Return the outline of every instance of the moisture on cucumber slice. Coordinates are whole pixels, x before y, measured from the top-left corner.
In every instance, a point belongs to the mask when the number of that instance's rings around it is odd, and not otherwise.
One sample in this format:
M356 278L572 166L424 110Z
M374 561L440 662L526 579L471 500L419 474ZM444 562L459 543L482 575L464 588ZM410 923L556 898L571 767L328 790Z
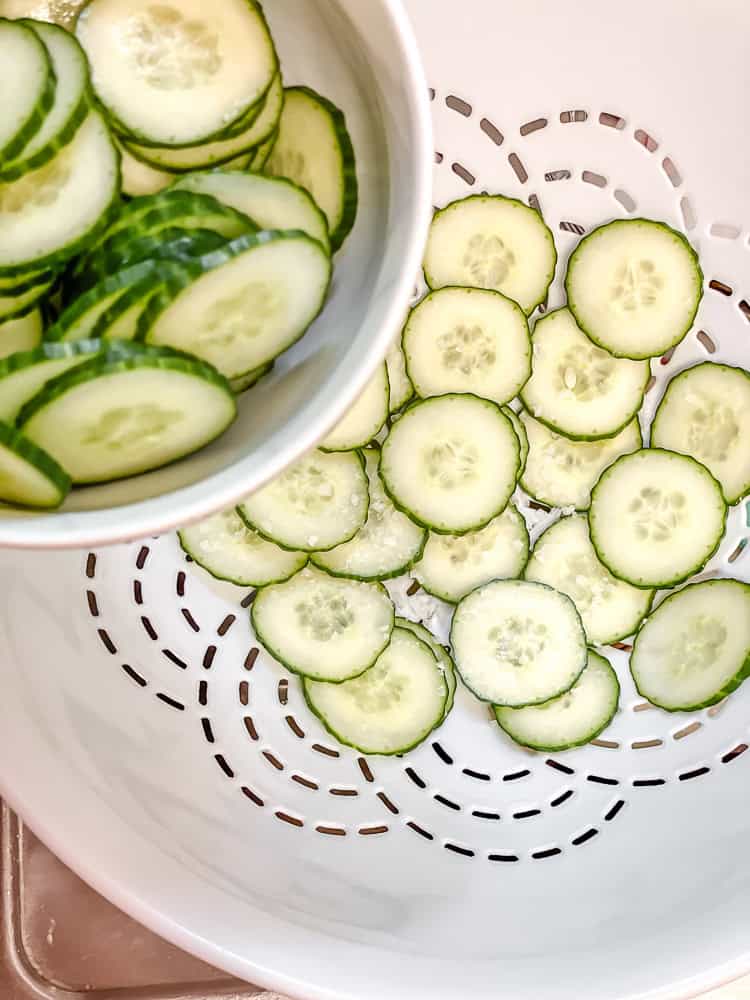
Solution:
M107 482L147 472L171 463L206 446L226 430L236 416L236 401L229 385L210 365L165 350L153 351L142 349L96 359L65 373L46 385L22 410L17 421L24 432L57 459L78 485Z
M570 258L566 279L566 288L569 306L579 326L592 341L616 356L634 359L657 357L678 344L691 328L702 297L703 276L697 255L684 236L662 223L644 219L630 219L611 222L599 228L583 239Z
M378 368L360 396L341 420L321 443L320 447L326 451L349 451L364 447L372 441L385 425L389 415L390 389L386 365L382 364Z
M394 507L384 490L378 471L378 452L369 448L364 454L370 497L367 520L365 524L351 540L327 552L317 552L311 557L314 564L332 575L363 580L383 580L401 575L419 558L424 548L427 533Z
M582 620L588 642L593 645L608 645L633 635L650 609L654 591L640 589L614 577L599 561L589 536L588 522L583 514L563 518L547 529L537 541L524 574L526 580L545 584L569 596L574 602Z
M529 451L529 438L525 426L516 412L507 405L502 407L502 411L510 421L518 439L520 448L520 466L517 479L520 482L526 467Z
M454 202L436 213L431 226L424 263L425 278L431 289L454 285L488 289L500 292L519 304L527 316L544 301L555 273L557 258L553 235L538 212L517 200L501 196L475 195Z
M271 372L274 367L274 362L270 362L251 371L245 375L235 379L230 380L230 384L234 393L238 395L245 392L257 384L263 377Z
M470 392L504 405L516 396L531 374L532 354L528 323L525 313L514 301L495 291L476 288L443 287L429 294L412 310L403 332L403 345L408 375L418 395L423 398L453 392Z
M522 574L529 557L529 536L525 521L512 502L502 514L479 531L457 536L430 534L422 558L413 568L413 575L427 592L450 603L456 603L477 588L493 580L515 578Z
M151 166L134 157L120 141L118 148L121 155L122 188L123 194L133 198L152 195L163 191L170 187L174 180L173 174Z
M25 24L0 18L0 90L3 112L0 122L0 164L8 161L20 153L38 131L54 102L56 81L50 58L46 48L37 35Z
M270 174L289 179L308 190L327 218L331 247L334 252L340 248L353 227L358 208L358 186L355 156L343 113L327 99L307 87L292 87L285 90L284 106L279 123L279 135L265 169Z
M41 343L43 330L42 318L39 309L35 310L17 319L7 321L0 324L0 361L16 353L30 351Z
M668 711L692 711L718 703L739 686L750 674L750 585L733 579L717 579L691 584L663 601L643 625L636 638L630 662L631 671L638 692L650 702Z
M334 578L309 566L284 583L264 588L259 592L251 608L252 625L259 640L272 656L292 671L316 680L337 683L358 676L372 666L390 641L394 623L394 608L386 590L381 584Z
M577 440L593 440L612 437L632 421L640 408L650 376L649 362L616 358L592 343L580 330L568 309L559 309L537 321L533 334L533 374L520 393L525 407L533 416L556 432Z
M369 500L368 483L363 461L357 453L332 454L314 451L299 459L277 478L241 503L237 509L248 526L285 548L310 552L329 550L351 539L364 525L367 517Z
M14 354L0 361L0 420L10 423L14 422L23 406L30 400L49 382L70 369L91 360L99 351L101 346L98 341L82 340L69 344L45 342L32 349Z
M611 722L618 708L620 687L616 673L608 661L594 650L589 650L587 664L583 672L568 692L541 705L516 708L495 707L494 711L499 725L514 742L531 749L548 752L558 752L587 744L601 734Z
M414 394L414 388L409 378L406 368L406 362L400 339L391 348L386 358L386 362L389 385L389 409L391 414L398 412L411 400Z
M459 603L454 616L451 632L451 643L457 668L465 684L479 699L499 706L514 707L543 703L569 690L582 673L587 661L586 636L578 613L570 598L544 585L522 581L503 580L492 582L472 592Z
M521 488L537 501L551 507L572 508L578 510L587 510L591 502L591 491L604 470L622 455L638 451L643 443L639 421L634 420L614 438L591 442L571 440L555 433L523 410L519 417L527 435L529 449L525 469L520 480Z
M448 691L444 674L429 645L408 629L397 627L388 646L371 669L360 677L342 684L328 684L305 680L302 688L309 707L336 740L365 754L382 755L402 754L420 744L444 719Z
M15 429L0 421L0 502L36 509L53 509L60 506L70 489L71 483L69 477L53 458Z
M727 503L733 505L750 492L750 373L740 368L706 362L680 373L671 380L653 422L651 436L653 446L691 455L706 466L720 483Z
M448 688L448 697L445 708L443 720L447 717L453 707L457 685L456 668L448 649L440 643L430 631L424 625L396 616L395 623L397 627L409 630L430 647L443 671Z
M452 535L477 530L487 524L505 509L515 488L520 456L520 446L512 425L496 404L472 395L450 394L414 403L393 426L383 445L380 468L385 487L395 504L418 523L438 533Z
M614 576L641 588L669 588L700 572L718 548L725 530L727 510L720 486L706 467L689 457L661 449L646 449L620 458L605 471L593 491L589 517L592 542L599 558Z
M237 378L274 359L301 338L323 307L331 279L331 261L323 247L304 233L271 231L243 236L200 261L204 273L182 286L179 282L169 286L153 298L142 318L140 333L150 344L165 345L196 355L212 364L229 379Z
M21 317L33 311L36 307L38 302L45 297L54 283L54 279L47 283L34 286L28 290L18 295L11 295L7 296L0 294L0 323Z
M76 22L76 33L91 63L94 90L114 121L128 134L165 145L194 144L209 140L242 117L265 93L277 70L277 59L271 37L259 6L247 0L224 0L219 15L202 0L163 0L157 5L148 0L90 0Z
M217 579L228 581L240 586L261 587L285 581L307 565L308 554L283 550L248 528L235 509L231 508L179 531L178 536L182 549L199 565Z

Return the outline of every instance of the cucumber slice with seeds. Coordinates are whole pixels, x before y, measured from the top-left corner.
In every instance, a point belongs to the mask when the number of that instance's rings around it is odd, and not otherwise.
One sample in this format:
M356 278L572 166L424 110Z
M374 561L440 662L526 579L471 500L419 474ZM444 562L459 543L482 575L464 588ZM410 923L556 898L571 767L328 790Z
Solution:
M251 621L258 639L273 657L292 671L313 679L337 684L361 674L373 665L390 641L394 624L394 608L385 588L380 584L333 578L309 566L285 583L261 589L251 608Z
M651 438L653 446L691 455L706 466L720 483L727 503L733 505L750 492L750 373L740 368L706 362L680 373L671 380L652 424Z
M590 539L587 518L581 514L563 518L547 529L538 540L524 574L526 580L545 584L570 597L574 602L583 622L588 642L593 645L608 645L632 636L651 608L654 592L637 588L612 576L599 560Z
M214 577L240 586L261 587L285 581L304 568L308 560L308 554L284 550L264 539L247 527L233 507L180 531L178 537L182 548L199 565Z
M403 332L403 345L408 375L418 395L423 398L454 392L470 392L503 405L515 397L531 375L531 342L526 315L516 303L497 292L473 288L444 287L427 295L412 311Z
M410 630L396 627L393 631L392 640L373 667L360 677L342 684L327 684L304 680L303 690L309 707L338 742L353 747L361 753L377 755L402 754L423 742L444 719L448 690L442 669L429 646Z
M368 482L363 461L357 453L330 454L314 451L296 461L279 477L240 504L238 511L249 527L284 548L309 552L326 551L352 539L366 522L369 501Z
M453 394L432 398L412 405L391 429L382 447L380 471L386 490L396 506L421 525L442 534L460 534L482 528L505 509L515 488L520 456L520 446L511 423L496 404L472 395Z
M312 562L331 575L363 580L383 580L401 575L421 556L428 534L394 507L384 490L378 471L379 453L370 448L364 454L366 471L368 476L370 501L366 523L351 540L327 552L313 553Z
M457 536L430 534L422 558L413 568L413 575L427 592L450 603L457 603L478 587L497 579L515 578L522 574L529 557L529 536L525 521L512 502L502 514L479 531Z
M619 704L620 686L616 673L608 661L598 653L590 649L586 668L568 692L542 705L515 709L494 707L497 723L513 741L530 749L547 752L558 752L587 744L601 734L614 718Z
M528 316L544 301L555 273L557 258L553 235L538 212L519 201L501 196L475 195L454 202L436 212L429 235L424 263L425 279L432 290L448 286L462 286L488 289L500 292L519 304Z
M43 509L53 509L59 507L70 489L70 479L64 470L45 452L12 427L0 422L0 501L28 508Z
M429 646L442 668L448 689L448 697L444 711L443 722L453 708L457 683L455 664L447 648L440 643L427 628L422 625L397 616L395 620L396 626L410 631Z
M481 700L508 707L541 704L570 690L586 666L587 650L584 630L576 608L568 597L540 584L521 581L494 581L472 592L459 603L454 616L451 632L451 643L457 668L466 686Z
M398 412L411 400L414 394L414 388L409 378L406 368L406 362L400 339L391 348L386 358L386 362L389 385L389 409L391 414Z
M695 583L666 598L643 625L636 638L630 662L631 672L638 692L650 702L668 711L693 711L721 702L750 675L750 585L733 579L720 579Z
M662 223L644 219L616 220L599 228L583 239L570 258L566 279L566 288L569 306L579 326L592 341L615 356L636 359L660 356L680 342L691 328L702 297L703 276L697 255L684 236Z
M0 124L0 164L9 161L20 153L38 131L54 102L56 81L50 58L44 45L36 34L25 24L0 18L0 91L3 101L3 115Z
M555 433L529 415L526 411L522 411L519 418L527 434L529 450L525 469L520 479L521 488L537 501L552 507L571 508L577 510L586 510L590 507L592 490L604 470L622 455L638 451L643 445L640 424L636 419L614 438L591 442L571 440Z
M700 572L718 548L725 530L727 510L720 486L705 466L686 456L658 449L647 449L619 458L602 476L593 491L589 518L592 543L599 558L614 576L641 588L669 588Z
M53 343L43 343L35 348L14 354L0 361L0 420L13 424L24 405L36 396L39 391L49 382L70 369L88 361L100 351L101 345L99 341L83 340L71 344Z
M16 353L29 351L38 346L42 341L43 325L40 310L36 309L23 317L0 324L0 361Z
M537 321L533 334L533 374L520 393L525 407L533 416L556 432L577 440L592 440L613 437L632 421L640 408L651 373L649 362L616 358L593 344L578 328L569 309L560 309Z
M360 396L338 424L320 444L321 449L325 451L349 451L365 447L377 436L387 421L389 414L390 389L386 365L384 364L378 368Z
M510 420L519 442L520 452L520 465L517 479L520 482L526 467L529 451L529 438L525 426L516 412L506 405L502 407L502 411L506 417Z

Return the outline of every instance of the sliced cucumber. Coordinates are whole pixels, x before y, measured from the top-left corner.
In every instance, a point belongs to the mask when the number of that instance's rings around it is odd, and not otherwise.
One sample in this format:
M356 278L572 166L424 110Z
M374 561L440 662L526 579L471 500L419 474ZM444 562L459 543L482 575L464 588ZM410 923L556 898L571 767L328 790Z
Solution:
M317 680L337 683L358 676L374 664L391 639L394 622L394 608L385 588L380 584L333 578L316 569L308 567L284 583L262 589L251 607L251 621L257 637L271 655L293 672Z
M78 485L112 481L150 471L173 462L204 447L226 430L236 416L236 401L227 382L210 365L169 352L143 350L94 360L58 377L44 387L22 410L17 421L26 434L56 458Z
M520 456L520 446L510 421L494 403L466 394L435 397L412 405L391 429L383 445L380 468L385 487L396 506L421 525L442 534L460 534L482 528L505 509L515 488Z
M92 336L104 340L120 340L131 341L136 339L141 318L151 299L170 280L165 271L161 276L153 276L132 287L121 296L101 315L92 331ZM171 274L177 274L180 266L176 268Z
M451 643L457 668L466 686L481 700L508 707L518 707L546 702L569 690L580 676L587 663L587 650L584 630L574 605L568 597L540 584L521 581L493 581L474 591L462 600L456 609L451 630Z
M37 35L24 23L0 19L0 91L2 95L3 113L0 123L0 164L11 160L22 150L38 131L54 102L56 81L50 58L46 48Z
M430 288L437 289L447 286L463 286L488 289L500 292L519 304L528 316L544 301L555 273L557 258L553 235L538 212L519 201L501 196L475 195L452 203L435 214L429 235L424 264L425 277Z
M450 603L456 603L478 587L497 579L516 578L522 574L529 557L529 536L525 521L512 502L502 514L479 531L457 536L430 534L422 558L413 568L413 575L427 592Z
M394 507L384 490L378 471L379 457L377 450L369 449L364 452L370 499L366 523L351 540L327 552L318 552L312 555L313 563L333 576L365 580L382 580L402 575L421 556L428 534Z
M274 230L299 230L305 232L329 250L329 239L326 219L308 192L287 179L225 170L217 170L191 174L179 179L172 188L176 190L187 190L212 196L220 202L252 219L261 229Z
M338 742L366 754L391 755L404 753L418 745L444 720L448 691L442 668L428 645L410 630L396 627L389 645L372 668L360 677L342 684L328 684L305 680L302 688L309 707Z
M641 359L660 356L680 342L691 327L702 297L703 276L697 255L684 236L662 223L644 219L616 220L599 228L583 239L570 258L566 279L569 306L582 330L596 344L618 357Z
M409 630L430 647L443 671L448 688L448 697L445 708L443 720L445 719L453 708L457 683L455 664L447 648L440 643L429 630L422 625L397 616L395 622L397 627Z
M192 192L166 190L152 195L141 197L120 205L115 216L90 249L91 255L105 243L122 233L126 233L134 239L163 230L166 225L177 226L181 223L177 220L193 217L197 214L205 214L207 208L210 214L218 214L222 209L214 202L209 202L202 198L196 199Z
M262 232L241 237L222 249L202 259L203 274L182 287L177 283L164 290L152 300L143 316L139 334L152 344L169 346L195 355L211 363L228 378L237 378L271 361L301 337L322 309L331 279L331 261L322 246L305 234L292 232Z
M620 693L620 685L616 674L609 662L595 651L589 650L586 668L568 692L542 705L515 709L496 707L495 714L499 725L514 742L531 749L548 752L562 751L589 743L607 728L617 711Z
M613 437L633 420L641 406L650 375L649 362L616 358L592 343L580 330L568 309L560 309L537 321L533 334L533 374L520 393L523 404L533 416L556 432L577 440L592 440Z
M503 406L502 411L511 423L518 439L520 448L520 466L518 476L518 481L520 481L526 468L529 451L529 440L526 428L517 413L508 406Z
M28 290L18 295L5 296L0 294L0 323L22 317L35 309L38 302L46 296L54 283L54 279L48 283L34 286Z
M70 369L91 360L99 351L101 346L99 341L82 340L72 344L52 343L43 343L33 349L13 354L0 362L0 421L13 423L24 405L32 399L49 382Z
M653 446L687 454L702 462L720 483L727 503L733 505L750 493L750 373L740 368L706 362L680 373L671 380L653 422L651 434Z
M606 645L620 641L634 634L649 611L653 600L653 591L640 589L616 578L600 563L590 539L587 519L583 514L563 518L547 529L538 540L524 574L526 580L545 584L569 596L574 603L581 617L588 641L592 645Z
M24 507L40 509L53 509L60 506L70 489L71 483L66 473L53 458L16 430L5 423L0 422L0 501Z
M238 506L238 511L249 527L285 548L310 552L329 550L351 539L365 524L369 504L368 482L363 461L357 453L330 454L314 451L296 461L279 477L249 497Z
M529 415L526 411L521 411L520 419L527 434L529 450L525 469L520 480L521 488L536 500L551 507L572 508L576 510L587 510L591 502L591 491L604 470L622 455L638 451L643 442L639 423L636 419L614 438L591 442L571 440L555 433Z
M653 613L637 634L630 662L631 670L638 692L650 702L668 711L692 711L718 703L739 686L750 674L750 585L733 579L720 579L695 583L668 597Z
M84 248L107 218L112 205L119 194L119 158L101 114L92 110L71 142L44 166L9 184L0 186L0 272L7 275L51 265L57 266Z
M340 248L353 227L356 218L358 202L358 186L355 156L343 113L326 98L305 86L285 89L284 107L281 114L278 137L266 167L267 172L275 176L286 177L307 190L327 217L331 248L335 252Z
M122 185L123 194L133 198L152 195L163 191L170 187L174 180L174 175L166 171L160 170L145 163L133 156L120 141L118 148L121 155Z
M274 367L274 362L270 362L236 379L231 380L230 384L234 393L238 395L245 392L257 384L263 377L271 372Z
M391 414L398 412L411 400L414 394L414 388L409 378L406 368L406 360L400 340L394 343L386 357L386 362L389 385L389 409Z
M443 287L429 294L412 311L404 329L403 342L408 375L418 395L423 398L453 392L470 392L503 404L514 398L531 375L531 343L526 315L516 303L498 292L475 288Z
M259 6L247 0L224 0L219 16L201 0L163 0L157 5L148 0L90 0L76 22L76 33L91 62L94 89L101 102L126 134L166 145L195 144L214 137L240 118L262 98L278 69L274 46Z
M181 547L199 565L217 579L229 581L240 586L261 587L285 581L304 568L308 560L308 554L284 550L269 542L247 527L233 507L178 532Z
M0 276L0 295L7 296L20 294L40 285L46 285L55 279L57 273L50 268L37 271L31 271L13 276Z
M349 451L364 447L374 439L384 426L389 415L390 389L386 364L381 364L358 399L341 420L320 444L321 449L325 451Z
M686 456L658 449L648 449L622 457L606 470L593 491L589 518L592 542L599 558L613 575L638 587L649 588L669 588L700 572L718 548L725 530L727 511L720 486L705 466Z
M16 353L29 351L41 344L43 328L40 310L36 309L23 317L0 324L0 361Z
M248 169L257 172L262 171L266 166L278 139L279 131L278 125L264 142L260 143L252 152L248 165Z

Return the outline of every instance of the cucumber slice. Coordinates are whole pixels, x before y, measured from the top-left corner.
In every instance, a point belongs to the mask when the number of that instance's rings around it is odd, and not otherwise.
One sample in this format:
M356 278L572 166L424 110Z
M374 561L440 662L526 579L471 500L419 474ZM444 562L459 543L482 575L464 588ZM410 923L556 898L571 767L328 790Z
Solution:
M421 624L397 616L395 622L396 626L410 631L429 646L442 669L448 688L448 697L444 711L443 722L447 717L454 705L457 682L455 665L448 649L439 642L428 629Z
M136 339L141 318L151 299L169 280L166 275L151 277L132 287L121 296L101 315L92 332L93 337L108 341L116 340L131 341Z
M543 703L569 690L580 676L587 662L587 650L584 629L573 602L566 596L538 583L505 580L492 582L474 591L460 602L454 615L451 633L451 643L457 668L466 686L480 699L500 706L515 707Z
M139 334L152 344L165 345L196 355L212 364L228 378L237 378L274 359L301 338L323 307L331 279L331 261L322 246L303 233L271 231L243 236L200 261L205 273L183 285L179 282L165 289L152 300L143 316Z
M569 309L560 309L538 320L533 333L533 374L520 393L525 409L555 432L577 440L595 440L614 436L633 420L641 406L650 375L649 362L615 358L594 344L580 331Z
M38 131L54 102L56 85L56 80L49 55L44 45L33 31L23 23L0 19L0 91L3 103L3 114L0 123L0 164L8 161L20 153Z
M264 175L217 170L191 174L179 179L173 186L173 190L186 190L212 196L220 202L252 219L262 230L298 230L306 233L329 250L329 239L326 219L308 192L287 179L270 177Z
M163 0L157 5L148 0L90 0L76 22L76 33L91 63L94 90L112 118L130 135L165 145L196 144L212 138L240 118L263 97L278 68L273 43L259 6L247 0L224 0L219 16L201 0Z
M92 484L117 480L160 468L204 447L226 430L236 416L236 401L227 382L213 368L199 361L168 352L143 349L129 354L102 357L61 375L43 388L20 412L18 422L25 434L48 451L65 467L76 484Z
M355 156L344 115L333 103L307 87L292 87L285 90L284 107L280 117L278 138L266 166L267 172L275 176L288 178L308 191L327 217L331 248L335 252L340 248L353 227L358 208L358 185Z
M427 295L412 311L404 329L403 342L408 375L418 395L423 398L453 392L470 392L503 405L514 398L531 375L532 355L528 322L523 311L516 303L497 292L474 288L444 287Z
M529 450L525 469L520 480L521 488L537 501L552 507L571 508L577 510L586 510L590 507L592 490L604 470L622 455L638 451L643 445L640 424L636 419L615 437L594 442L574 441L556 434L522 410L520 419L527 434Z
M0 324L0 361L16 353L29 351L41 344L43 328L40 310L36 309L23 317Z
M529 557L529 536L525 521L512 502L502 514L479 531L457 536L430 534L422 558L413 568L413 575L427 592L454 605L478 587L497 579L516 578L522 574Z
M461 534L482 528L505 509L515 488L521 449L511 423L496 404L468 394L435 397L412 405L391 429L383 445L380 470L387 491L396 506L421 525L441 534Z
M265 141L254 148L248 166L249 170L257 172L261 171L265 168L278 140L279 132L278 124L277 126Z
M706 362L680 373L671 380L654 419L651 434L653 446L690 455L706 466L720 483L727 503L734 505L750 492L750 373L740 368Z
M245 392L257 384L263 377L271 372L274 367L274 362L270 362L253 370L245 375L230 381L233 392L237 395Z
M0 323L22 317L35 309L39 301L45 297L54 283L54 279L46 284L37 285L18 295L12 295L8 296L0 295Z
M374 439L384 426L389 416L390 390L386 364L382 364L368 383L361 395L341 420L320 444L321 449L325 451L349 451L364 447Z
M612 576L598 559L590 539L587 519L583 514L563 518L547 529L538 540L524 574L526 580L545 584L570 597L575 604L583 623L588 642L592 645L606 645L618 642L634 634L651 608L654 592L637 588Z
M53 509L60 506L70 489L70 480L65 471L46 453L13 428L0 421L0 501L28 508L43 509Z
M406 360L400 340L393 344L386 358L386 362L389 387L389 410L392 415L400 410L414 397L414 388L409 378L406 368Z
M593 491L589 518L592 543L599 558L614 576L641 588L670 588L701 571L718 548L725 530L727 510L719 484L705 467L690 457L658 449L647 449L622 457L606 470Z
M0 271L7 275L51 265L57 266L83 249L106 219L119 193L119 158L100 112L91 111L71 142L43 167L26 174L18 180L0 187Z
M603 732L611 722L618 709L620 690L618 678L610 663L601 655L590 649L586 669L568 692L542 705L515 709L498 707L494 709L498 724L513 741L522 746L545 752L558 752L587 744Z
M304 680L303 690L309 707L338 742L366 754L379 755L402 754L419 745L444 720L448 689L442 670L429 646L408 629L395 628L389 645L372 668L360 677L342 684L327 684Z
M50 268L37 271L33 271L14 276L0 276L0 296L18 295L40 285L47 285L55 279L57 273Z
M88 64L81 48L72 35L59 26L38 21L24 20L24 24L33 31L44 45L50 58L56 81L54 103L42 122L38 130L14 159L0 160L0 183L9 182L45 165L65 146L71 141L90 109Z
M733 579L720 579L695 583L666 598L643 625L636 638L630 662L631 671L638 693L652 703L668 711L694 711L720 702L750 676L750 585Z
M616 220L601 227L583 239L570 258L565 282L569 306L579 326L592 341L615 356L636 359L660 356L680 342L691 328L702 297L703 276L697 255L684 236L662 223L644 219Z
M314 451L296 461L279 477L241 503L237 510L249 527L284 548L309 552L329 550L353 538L366 522L369 501L368 482L362 459L355 453L331 454Z
M247 527L233 507L178 532L181 547L199 565L217 579L224 580L240 586L261 587L285 581L304 568L308 560L308 554L284 550L264 539Z
M378 471L379 455L373 448L364 452L365 466L368 478L370 503L366 523L351 540L327 552L313 553L312 562L331 575L367 581L393 578L405 572L421 556L428 534L394 507L384 490Z
M49 382L70 369L88 361L99 352L101 345L99 341L82 340L72 344L52 343L43 343L32 349L14 354L0 361L0 421L13 423L24 405L32 399Z
M163 230L167 226L181 226L180 220L193 217L198 214L220 214L221 208L215 201L208 201L202 196L197 198L192 192L167 190L155 194L132 200L119 206L117 213L89 251L90 256L105 243L111 240L119 234L125 233L134 239Z
M436 212L429 235L424 263L425 278L430 288L437 289L447 286L463 286L488 289L500 292L519 304L528 316L545 300L556 270L557 258L553 235L538 212L517 200L501 196L475 195L454 202Z
M358 676L373 665L390 641L394 623L394 608L385 588L380 584L333 578L309 566L285 583L262 588L251 607L251 622L258 639L272 656L293 672L317 680L336 683Z
M510 420L519 442L520 452L520 465L517 480L520 482L526 467L529 451L529 438L525 426L516 412L506 405L502 407L502 411L506 417Z
M170 187L174 180L174 175L166 171L160 170L145 163L133 156L122 143L118 142L118 149L121 155L122 189L123 194L133 198L153 195L163 191Z

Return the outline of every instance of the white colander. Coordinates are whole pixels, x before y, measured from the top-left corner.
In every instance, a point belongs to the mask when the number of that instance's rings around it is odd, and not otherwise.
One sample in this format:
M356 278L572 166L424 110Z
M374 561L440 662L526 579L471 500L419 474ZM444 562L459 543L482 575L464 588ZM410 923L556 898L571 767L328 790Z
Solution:
M215 584L185 560L172 536L99 552L0 555L5 594L2 610L1 790L54 850L105 894L166 937L230 972L306 1000L598 1000L687 997L750 969L750 684L713 709L672 716L641 703L628 677L626 651L610 650L623 684L621 712L597 744L553 757L511 747L481 705L459 689L455 711L430 742L401 759L366 759L333 743L305 707L296 682L257 651L245 610L252 595ZM582 231L609 218L643 213L684 229L700 249L707 291L694 330L672 356L655 362L650 411L669 375L707 357L750 367L750 182L746 108L750 85L750 8L740 0L656 0L500 3L495 0L411 0L410 6L430 73L436 133L435 204L484 188L538 203L565 254ZM727 537L707 572L750 579L748 509L734 508ZM392 586L401 610L444 633L447 614L406 580ZM554 516L518 500L536 529Z

